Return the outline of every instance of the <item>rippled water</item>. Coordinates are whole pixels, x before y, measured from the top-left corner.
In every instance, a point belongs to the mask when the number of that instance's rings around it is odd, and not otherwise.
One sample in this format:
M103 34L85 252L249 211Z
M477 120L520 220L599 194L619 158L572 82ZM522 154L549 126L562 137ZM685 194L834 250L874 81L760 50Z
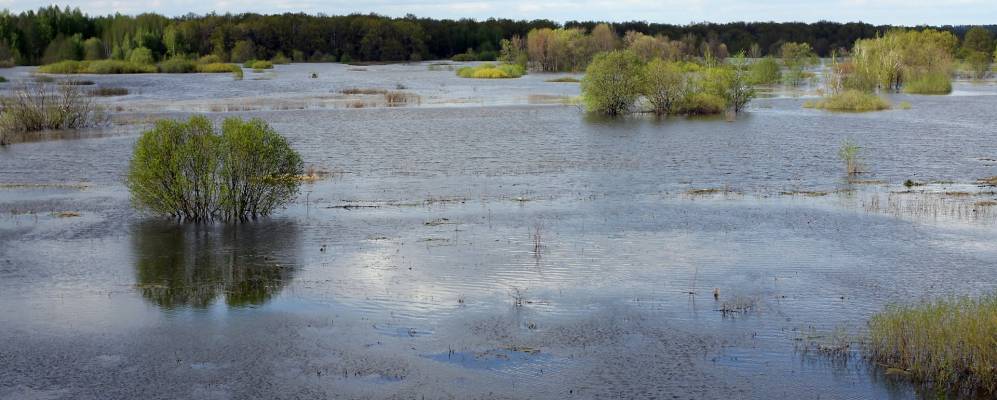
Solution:
M236 81L226 75L84 76L103 86L128 87L131 95L101 100L113 111L112 127L52 138L38 137L0 149L0 365L0 398L80 398L183 397L196 398L309 397L694 398L911 398L918 391L865 364L855 342L846 357L828 357L809 351L811 343L829 342L835 331L861 336L867 318L887 304L948 295L976 295L997 289L994 192L974 181L996 174L997 86L959 82L952 96L895 96L893 101L910 101L913 109L866 114L838 114L801 108L804 99L784 94L758 100L735 122L696 118L606 120L588 117L566 100L578 95L578 84L544 82L555 76L535 74L516 80L466 80L426 63L388 66L291 65ZM247 111L210 113L209 117L251 116L264 118L289 139L309 166L329 173L328 178L304 186L299 200L271 219L238 226L174 224L134 213L122 181L133 142L152 118L234 109ZM352 87L403 90L420 98L402 107L385 107L376 96L344 96L339 91ZM846 137L860 144L866 173L848 180L836 151ZM10 78L29 79L29 69L16 69ZM927 183L908 189L901 184L906 179Z

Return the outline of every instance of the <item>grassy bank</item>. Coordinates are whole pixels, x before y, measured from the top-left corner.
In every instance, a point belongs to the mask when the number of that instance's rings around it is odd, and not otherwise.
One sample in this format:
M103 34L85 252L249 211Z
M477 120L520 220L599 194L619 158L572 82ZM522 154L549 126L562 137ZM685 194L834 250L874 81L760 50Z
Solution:
M915 305L891 307L871 319L869 323L870 335L869 350L872 360L894 372L905 375L918 382L928 384L939 389L967 394L988 395L997 394L997 294L977 299L946 299Z

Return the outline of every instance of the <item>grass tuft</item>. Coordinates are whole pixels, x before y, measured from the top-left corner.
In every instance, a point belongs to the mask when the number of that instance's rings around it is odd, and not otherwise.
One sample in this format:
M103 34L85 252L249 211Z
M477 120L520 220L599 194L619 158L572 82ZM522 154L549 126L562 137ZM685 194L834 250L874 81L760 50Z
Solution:
M464 78L485 79L501 79L518 78L526 73L525 68L517 64L504 64L496 65L492 63L485 63L480 65L471 67L463 67L457 70L457 75Z
M989 395L997 394L997 296L991 295L977 299L963 298L945 299L913 305L892 306L872 318L869 323L869 339L868 351L871 359L889 370L898 371L914 380L937 388L966 394Z

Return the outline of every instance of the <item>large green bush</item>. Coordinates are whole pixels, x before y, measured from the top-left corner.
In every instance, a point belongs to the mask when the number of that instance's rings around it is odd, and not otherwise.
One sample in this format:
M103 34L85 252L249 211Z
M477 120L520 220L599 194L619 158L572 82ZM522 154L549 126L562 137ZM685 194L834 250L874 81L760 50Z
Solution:
M233 118L224 121L220 135L204 116L194 116L186 122L167 120L157 122L154 128L144 133L137 142L129 168L127 182L134 204L141 209L187 221L200 221L218 218L226 220L243 220L265 216L292 199L297 193L302 167L300 156L291 148L286 140L260 119L246 121Z
M772 56L759 59L751 65L749 73L749 81L753 84L774 84L779 82L782 78L781 69L778 63Z
M619 115L629 112L640 95L643 81L643 68L641 60L631 52L618 50L599 54L591 62L586 70L586 74L581 83L583 101L589 111L609 115Z
M642 87L642 94L651 106L654 113L658 115L667 115L675 112L682 101L687 95L687 86L685 72L675 63L665 61L661 59L654 59L645 66L643 74L644 80Z

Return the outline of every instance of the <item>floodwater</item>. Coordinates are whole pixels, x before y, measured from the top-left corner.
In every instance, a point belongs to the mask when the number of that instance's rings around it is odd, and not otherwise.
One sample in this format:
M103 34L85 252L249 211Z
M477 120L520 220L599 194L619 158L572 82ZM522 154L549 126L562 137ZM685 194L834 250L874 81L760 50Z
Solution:
M84 76L101 86L129 88L130 95L101 99L113 116L108 128L25 138L0 150L0 399L235 398L917 398L921 391L864 362L859 341L869 317L889 304L953 295L979 295L997 290L997 193L975 180L997 174L997 85L959 81L950 96L893 96L913 108L865 114L832 113L801 108L806 98L779 91L757 101L735 122L706 118L608 120L588 117L574 103L578 84L545 82L560 75L532 74L516 80L469 80L456 77L450 67L421 64L357 67L329 64L286 65L236 82L228 75ZM154 118L178 118L196 111L218 120L232 116L265 118L325 177L304 186L298 200L271 218L246 224L177 224L134 212L122 181L134 141ZM849 179L836 152L846 137L862 146L863 175ZM380 95L342 95L347 88L402 90L414 100L389 108ZM7 70L8 79L30 79L30 68ZM905 188L908 178L924 185Z

